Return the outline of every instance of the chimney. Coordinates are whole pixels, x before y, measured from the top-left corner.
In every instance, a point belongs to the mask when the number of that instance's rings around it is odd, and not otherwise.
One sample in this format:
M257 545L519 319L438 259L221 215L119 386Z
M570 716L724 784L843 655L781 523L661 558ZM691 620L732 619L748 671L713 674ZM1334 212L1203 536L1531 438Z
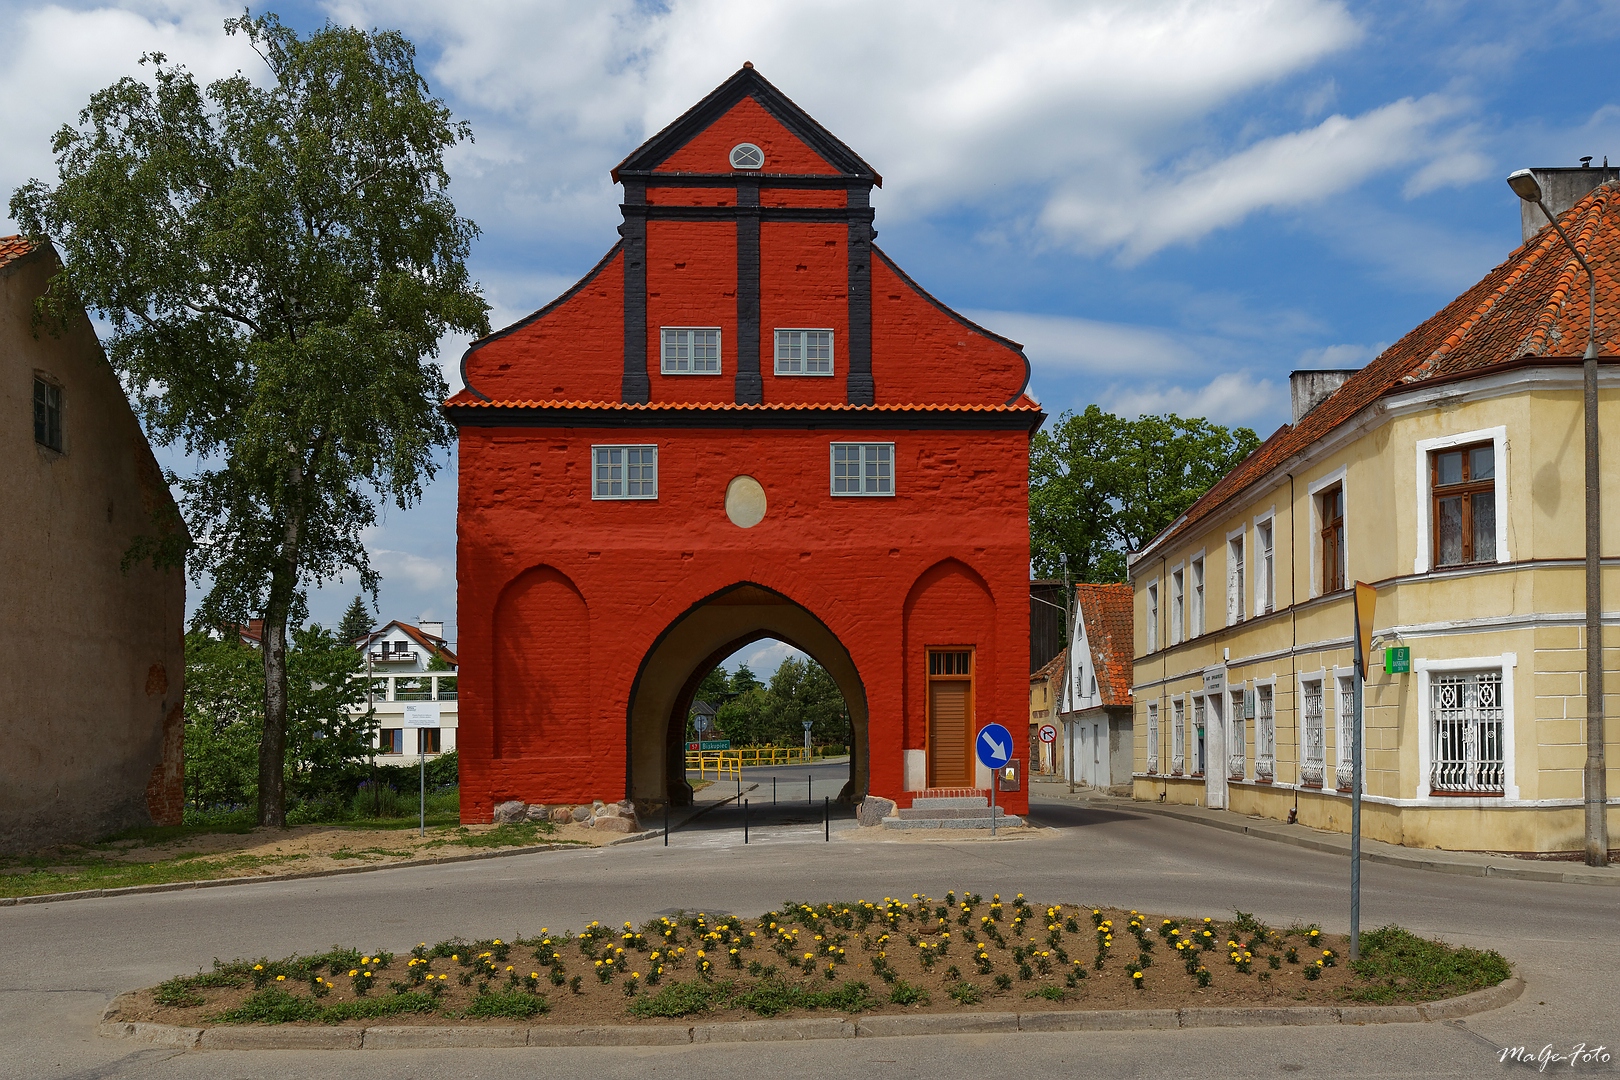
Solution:
M425 634L431 637L442 640L444 635L444 621L435 621L421 620L417 627Z
M1290 372L1290 384L1293 424L1298 425L1302 418L1339 388L1349 376L1355 374L1356 369L1307 369Z
M1620 168L1609 167L1606 156L1602 166L1592 167L1590 157L1584 157L1580 167L1551 167L1530 169L1543 191L1543 201L1555 217L1567 211L1600 184L1620 180ZM1520 200L1522 241L1527 243L1549 224L1539 207L1532 203Z

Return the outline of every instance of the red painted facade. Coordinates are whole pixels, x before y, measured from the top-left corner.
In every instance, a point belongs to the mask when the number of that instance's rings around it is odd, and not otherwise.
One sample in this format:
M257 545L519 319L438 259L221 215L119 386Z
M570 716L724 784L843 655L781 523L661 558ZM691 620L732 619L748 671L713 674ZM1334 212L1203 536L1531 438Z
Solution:
M462 810L464 821L488 821L497 802L561 803L629 797L648 803L682 796L676 751L693 687L712 661L758 636L782 637L817 657L841 684L858 731L850 799L868 792L906 803L921 786L983 785L985 777L927 778L929 648L972 650L974 727L996 720L1019 732L1027 720L1028 587L1027 472L1029 436L1044 417L1025 391L1029 368L1019 346L965 320L931 298L873 246L869 194L878 174L748 67L622 162L613 175L625 188L623 239L573 290L528 318L472 346L462 362L467 387L446 405L461 434L458 540ZM593 446L657 446L656 499L593 499ZM832 443L893 444L892 493L851 497L832 494ZM661 327L719 328L719 374L661 373ZM832 375L775 374L776 329L832 331ZM759 524L740 528L726 513L727 485L742 475L758 481L768 504ZM763 168L732 169L729 154L741 142L764 150ZM1027 809L1027 790L998 799L1015 813Z

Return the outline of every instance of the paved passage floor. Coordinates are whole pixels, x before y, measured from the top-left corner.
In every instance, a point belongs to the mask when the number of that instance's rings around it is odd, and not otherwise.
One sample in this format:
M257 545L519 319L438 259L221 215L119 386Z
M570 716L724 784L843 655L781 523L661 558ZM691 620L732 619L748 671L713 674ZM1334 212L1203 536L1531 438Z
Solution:
M789 899L853 899L963 889L1195 914L1250 910L1271 924L1316 920L1333 931L1347 929L1346 864L1340 858L1153 815L1037 797L1031 818L1049 829L1030 839L894 841L848 826L825 843L819 822L777 825L769 842L748 843L720 819L660 841L326 878L0 908L0 1077L115 1078L589 1077L593 1080L701 1075L707 1080L844 1076L913 1078L1072 1076L1171 1077L1278 1076L1473 1077L1525 1071L1497 1061L1501 1047L1620 1043L1620 889L1462 877L1370 863L1364 867L1364 927L1393 922L1459 943L1498 948L1514 962L1528 985L1519 1002L1464 1021L1416 1025L965 1036L681 1047L401 1051L181 1053L95 1036L94 1024L113 995L222 958L310 951L338 943L393 949L452 936L508 936L602 920L640 920L675 907L755 912ZM1613 1060L1596 1073L1620 1075Z

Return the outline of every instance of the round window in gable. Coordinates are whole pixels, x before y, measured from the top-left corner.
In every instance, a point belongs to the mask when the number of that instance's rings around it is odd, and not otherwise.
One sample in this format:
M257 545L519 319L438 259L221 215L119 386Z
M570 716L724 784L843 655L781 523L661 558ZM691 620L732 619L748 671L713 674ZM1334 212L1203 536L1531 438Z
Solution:
M733 168L751 170L762 168L764 158L763 151L756 145L749 143L740 143L730 151L730 161Z

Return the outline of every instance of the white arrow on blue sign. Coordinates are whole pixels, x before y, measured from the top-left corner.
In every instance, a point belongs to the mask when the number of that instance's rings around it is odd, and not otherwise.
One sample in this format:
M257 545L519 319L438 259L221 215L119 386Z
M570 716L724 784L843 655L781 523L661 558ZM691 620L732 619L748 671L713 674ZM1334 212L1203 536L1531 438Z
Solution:
M1012 736L1008 729L998 723L991 723L982 728L976 741L976 753L979 761L988 768L994 770L1006 765L1012 755L1014 744Z

